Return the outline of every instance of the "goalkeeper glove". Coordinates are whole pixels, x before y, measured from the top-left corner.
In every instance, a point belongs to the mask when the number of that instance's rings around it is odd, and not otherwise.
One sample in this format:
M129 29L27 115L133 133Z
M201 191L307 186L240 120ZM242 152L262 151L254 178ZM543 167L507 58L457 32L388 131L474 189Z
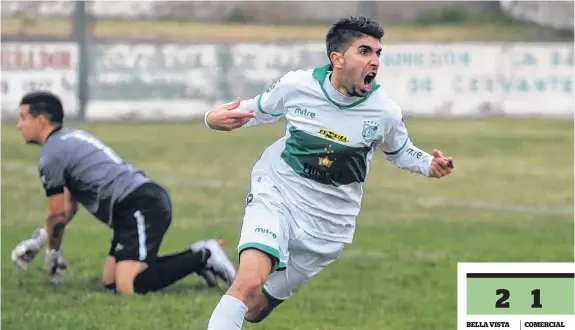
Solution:
M31 238L18 243L16 247L12 250L11 255L11 260L18 270L23 272L27 270L28 265L36 256L44 246L46 242L47 236L46 232L44 228L39 228L34 231Z
M66 262L65 262L63 250L47 249L45 257L45 267L48 274L47 280L50 284L57 285L62 283L64 279L67 266Z

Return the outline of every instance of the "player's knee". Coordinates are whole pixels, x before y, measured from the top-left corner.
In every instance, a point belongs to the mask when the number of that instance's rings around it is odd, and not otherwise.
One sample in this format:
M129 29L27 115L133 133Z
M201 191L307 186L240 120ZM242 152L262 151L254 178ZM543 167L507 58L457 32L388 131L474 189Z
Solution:
M253 296L261 290L264 285L267 278L256 273L250 272L246 272L242 273L238 272L238 274L235 279L230 290L235 291L241 297Z
M271 260L268 255L258 250L250 249L242 252L240 256L240 265L235 279L230 289L237 297L247 298L254 297L260 293L269 275L271 267Z
M122 279L117 279L116 284L116 292L117 294L130 295L134 294L134 288L133 279L121 278Z
M134 294L134 281L137 275L144 270L147 266L146 264L141 262L129 260L121 261L116 265L115 277L116 289L116 293L129 295Z

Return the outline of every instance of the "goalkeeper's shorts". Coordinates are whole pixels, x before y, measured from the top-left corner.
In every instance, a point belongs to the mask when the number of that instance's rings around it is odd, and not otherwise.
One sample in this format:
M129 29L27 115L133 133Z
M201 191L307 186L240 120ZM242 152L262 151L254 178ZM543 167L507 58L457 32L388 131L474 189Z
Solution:
M115 257L116 262L127 260L139 261L150 263L156 259L163 239L171 223L172 215L171 201L168 193L160 186L152 182L148 182L137 188L114 207L114 220L113 237L108 255Z

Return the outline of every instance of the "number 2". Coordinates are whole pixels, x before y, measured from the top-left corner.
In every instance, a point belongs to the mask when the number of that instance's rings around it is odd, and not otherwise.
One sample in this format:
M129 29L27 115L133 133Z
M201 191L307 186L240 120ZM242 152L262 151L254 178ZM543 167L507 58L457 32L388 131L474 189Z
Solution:
M507 301L510 297L510 291L506 289L497 289L496 291L496 295L501 295L501 296L496 302L495 307L498 308L509 308L511 304ZM531 291L531 295L533 296L533 304L530 306L533 308L542 308L540 293L540 289L535 289Z
M497 295L503 295L497 300L496 304L496 308L509 308L510 306L509 302L506 301L510 298L510 294L509 290L505 289L497 289L496 292Z

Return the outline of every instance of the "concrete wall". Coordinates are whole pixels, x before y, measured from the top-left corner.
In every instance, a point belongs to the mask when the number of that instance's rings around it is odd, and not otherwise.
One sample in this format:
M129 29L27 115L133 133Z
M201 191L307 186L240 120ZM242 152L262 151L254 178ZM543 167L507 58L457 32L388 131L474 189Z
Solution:
M411 19L427 12L451 8L462 8L472 12L479 12L488 10L497 9L497 2L483 1L402 1L369 2L354 1L336 2L314 1L305 2L273 1L268 2L252 1L168 1L124 1L115 3L112 6L110 1L90 1L88 6L93 15L97 18L141 18L203 20L221 22L232 20L243 20L264 23L290 23L331 22L343 16L359 14L366 11L383 23L394 23L407 19ZM22 15L34 17L55 17L70 16L73 11L74 2L66 1L29 1L1 1L2 17L8 17Z

